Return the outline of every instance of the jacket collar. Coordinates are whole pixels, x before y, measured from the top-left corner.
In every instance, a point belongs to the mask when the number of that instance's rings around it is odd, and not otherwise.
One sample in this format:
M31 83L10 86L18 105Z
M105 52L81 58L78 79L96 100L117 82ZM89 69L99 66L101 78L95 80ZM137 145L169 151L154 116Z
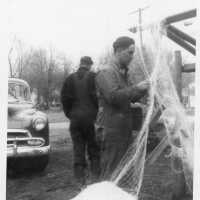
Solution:
M117 61L115 60L114 59L111 63L112 67L124 78L127 80L128 76L128 68L121 68L121 67Z
M85 67L81 67L81 65L78 69L78 71L89 71L89 69Z

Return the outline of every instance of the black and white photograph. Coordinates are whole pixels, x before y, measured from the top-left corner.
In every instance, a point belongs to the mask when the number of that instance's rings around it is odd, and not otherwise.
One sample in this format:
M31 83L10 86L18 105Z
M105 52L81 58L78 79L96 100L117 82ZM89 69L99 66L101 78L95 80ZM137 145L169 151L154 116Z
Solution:
M6 60L6 93L5 120L6 124L5 137L5 166L5 194L1 199L6 200L197 200L198 186L200 177L196 161L199 157L198 151L200 145L196 115L198 110L196 97L197 91L197 64L199 55L197 46L199 34L197 0L173 0L164 1L154 0L100 0L9 0L8 5L9 12L8 17L9 30L8 35L8 50Z

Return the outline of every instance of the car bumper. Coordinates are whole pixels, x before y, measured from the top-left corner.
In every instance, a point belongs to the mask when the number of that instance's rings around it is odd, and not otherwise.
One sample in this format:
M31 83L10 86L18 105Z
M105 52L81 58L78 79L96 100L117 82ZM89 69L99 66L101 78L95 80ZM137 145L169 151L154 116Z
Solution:
M50 151L50 145L46 146L38 147L8 147L7 150L7 156L8 158L23 157L40 156L44 155L48 155Z

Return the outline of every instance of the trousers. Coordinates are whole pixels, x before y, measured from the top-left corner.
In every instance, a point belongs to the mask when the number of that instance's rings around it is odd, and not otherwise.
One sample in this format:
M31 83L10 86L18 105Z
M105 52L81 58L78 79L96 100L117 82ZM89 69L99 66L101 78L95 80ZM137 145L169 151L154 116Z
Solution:
M73 144L74 164L73 163L74 174L75 178L79 180L80 181L85 181L86 171L88 164L87 159L89 162L89 170L93 179L98 179L98 178L100 174L100 148L96 140L94 123L91 121L84 120L80 120L72 119L70 125L70 131Z
M115 171L121 160L127 151L130 145L133 141L133 138L130 130L126 130L126 128L124 128L124 131L111 128L106 128L104 129L105 133L105 138L103 142L102 148L101 171L101 178L104 180L109 180L112 176L113 172Z

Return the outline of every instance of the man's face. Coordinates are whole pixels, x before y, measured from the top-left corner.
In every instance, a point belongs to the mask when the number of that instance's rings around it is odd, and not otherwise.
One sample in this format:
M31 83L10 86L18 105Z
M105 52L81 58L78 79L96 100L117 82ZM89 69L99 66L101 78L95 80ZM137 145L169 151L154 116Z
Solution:
M124 49L120 49L117 53L116 51L116 55L119 61L120 65L125 66L123 67L127 67L129 65L133 58L135 50L135 45L134 44L130 45L128 48Z

